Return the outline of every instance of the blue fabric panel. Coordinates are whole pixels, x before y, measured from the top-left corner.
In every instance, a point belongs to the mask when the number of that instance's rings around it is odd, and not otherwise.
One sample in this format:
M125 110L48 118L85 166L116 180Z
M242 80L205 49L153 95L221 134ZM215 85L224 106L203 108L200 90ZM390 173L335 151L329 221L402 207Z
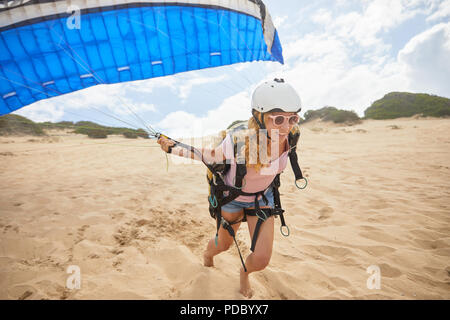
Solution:
M70 29L67 25L67 18L60 17L52 19L46 17L40 22L4 30L0 34L0 115L6 114L39 100L79 90L98 84L107 84L165 76L188 71L258 60L283 62L282 48L276 32L271 55L264 40L261 23L257 18L241 13L224 9L177 5L119 8L112 7L109 11L98 11L81 14L81 29Z

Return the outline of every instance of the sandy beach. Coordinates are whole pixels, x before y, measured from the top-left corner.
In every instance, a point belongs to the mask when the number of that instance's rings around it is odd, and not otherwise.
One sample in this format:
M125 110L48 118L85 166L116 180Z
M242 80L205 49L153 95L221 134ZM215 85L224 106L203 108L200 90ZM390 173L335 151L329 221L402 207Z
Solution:
M236 247L216 257L213 269L203 266L202 254L209 239L215 235L215 224L208 212L206 173L204 165L169 161L168 169L165 155L154 140L134 140L112 135L104 141L59 131L50 131L48 137L0 137L0 299L245 299L239 292L239 270L241 266ZM291 235L285 239L279 232L280 221L276 218L273 256L267 269L249 276L255 293L252 299L450 299L450 119L408 118L382 121L366 120L357 125L343 126L317 121L303 125L298 153L300 165L309 182L307 190L297 190L289 164L282 176L281 198ZM71 289L66 286L68 266L78 266L81 274L81 289ZM239 245L245 256L249 254L250 240L246 223L242 224L238 236ZM379 289L367 287L369 266L378 266L381 272Z

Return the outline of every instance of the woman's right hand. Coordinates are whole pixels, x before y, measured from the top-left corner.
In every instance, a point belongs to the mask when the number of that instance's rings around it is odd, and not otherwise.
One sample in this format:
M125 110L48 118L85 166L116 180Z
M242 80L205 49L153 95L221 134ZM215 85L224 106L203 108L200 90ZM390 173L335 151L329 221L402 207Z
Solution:
M167 137L160 136L160 137L157 141L157 143L161 145L161 149L167 153L169 153L169 148L175 146L175 142L171 140L166 138Z

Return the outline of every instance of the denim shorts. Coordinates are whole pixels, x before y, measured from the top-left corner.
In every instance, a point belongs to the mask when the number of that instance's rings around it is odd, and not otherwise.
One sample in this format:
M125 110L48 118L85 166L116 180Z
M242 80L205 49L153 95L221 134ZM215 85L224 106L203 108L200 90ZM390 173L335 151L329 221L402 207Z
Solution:
M234 200L230 202L229 203L222 206L222 210L223 210L230 213L237 213L241 211L242 209L247 208L253 208L255 204L254 201L250 202L243 202ZM267 207L274 208L274 201L273 188L269 188L265 193L265 195L268 201L268 204L265 203L262 197L259 201L259 206L262 207Z

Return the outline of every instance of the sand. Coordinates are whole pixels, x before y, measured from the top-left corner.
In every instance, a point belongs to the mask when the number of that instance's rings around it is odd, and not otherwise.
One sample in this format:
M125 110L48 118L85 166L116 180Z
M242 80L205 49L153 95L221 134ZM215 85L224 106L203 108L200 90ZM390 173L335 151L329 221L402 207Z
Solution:
M215 222L209 217L205 168L200 164L180 164L170 160L167 172L166 157L153 140L130 140L115 135L103 141L53 130L48 137L0 137L0 299L245 299L239 292L239 259L234 245L215 259L215 268L203 267L202 254L208 240L215 235ZM293 173L288 165L282 177L281 195L291 233L286 239L279 232L280 221L276 219L273 256L267 269L249 276L255 293L252 299L450 299L450 119L408 119L378 121L369 120L355 126L339 126L318 121L304 125L298 151L301 166L309 181L307 190L297 190L293 183ZM250 241L246 224L242 224L237 237L244 256L249 254ZM367 286L369 266L377 266L381 272L379 289ZM67 284L69 266L78 266L81 274L79 290Z

